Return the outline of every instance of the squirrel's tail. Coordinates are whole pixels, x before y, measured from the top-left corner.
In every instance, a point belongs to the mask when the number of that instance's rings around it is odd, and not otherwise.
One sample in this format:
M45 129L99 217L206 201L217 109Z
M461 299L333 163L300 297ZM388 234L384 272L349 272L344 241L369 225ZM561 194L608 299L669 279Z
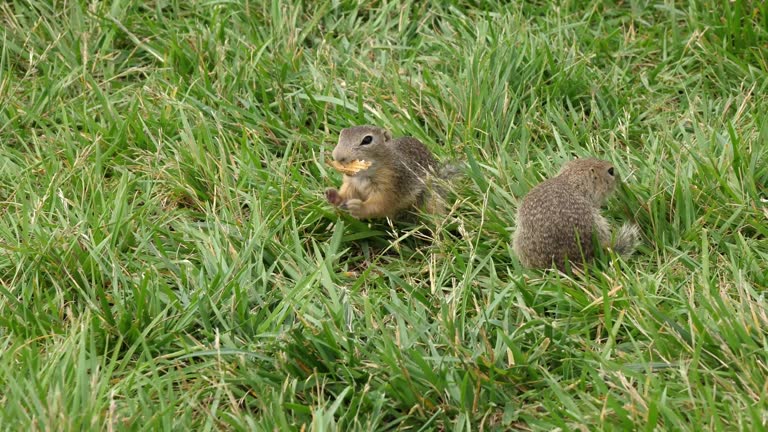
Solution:
M428 212L434 214L443 214L447 207L447 201L453 189L453 181L464 175L465 169L465 164L458 161L451 161L435 169L432 174L431 178L428 182L428 192L425 194L427 199L426 206Z
M624 256L631 255L640 243L640 231L638 226L634 224L626 223L618 230L615 236L612 249L618 254Z
M442 165L437 171L437 177L443 180L449 181L461 176L464 174L466 168L465 164L459 161L452 161Z
M434 171L434 175L432 179L432 189L440 196L444 198L448 195L449 191L452 187L455 180L464 175L465 171L465 164L459 161L454 160L444 164L439 167Z

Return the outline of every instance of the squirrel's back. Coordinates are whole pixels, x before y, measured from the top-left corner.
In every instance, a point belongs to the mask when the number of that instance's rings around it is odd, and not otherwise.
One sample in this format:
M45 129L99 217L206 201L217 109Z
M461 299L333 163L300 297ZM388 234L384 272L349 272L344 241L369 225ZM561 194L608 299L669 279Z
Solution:
M416 206L420 207L425 204L429 195L428 187L430 183L429 178L435 171L437 163L428 148L420 141L411 137L403 137L389 141L389 145L397 156L397 160L394 166L395 176L394 187L400 192L411 196Z
M391 140L387 143L395 156L396 162L394 168L402 187L409 187L415 183L423 183L424 177L428 174L433 173L437 166L437 162L427 147L420 141L411 137L403 137Z

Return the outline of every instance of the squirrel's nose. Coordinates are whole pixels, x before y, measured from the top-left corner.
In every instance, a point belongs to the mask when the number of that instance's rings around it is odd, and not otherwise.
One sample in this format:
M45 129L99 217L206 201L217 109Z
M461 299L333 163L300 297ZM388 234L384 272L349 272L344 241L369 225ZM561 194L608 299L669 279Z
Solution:
M347 158L342 155L343 152L338 151L338 147L332 151L332 156L335 161L341 163L346 163L347 159Z

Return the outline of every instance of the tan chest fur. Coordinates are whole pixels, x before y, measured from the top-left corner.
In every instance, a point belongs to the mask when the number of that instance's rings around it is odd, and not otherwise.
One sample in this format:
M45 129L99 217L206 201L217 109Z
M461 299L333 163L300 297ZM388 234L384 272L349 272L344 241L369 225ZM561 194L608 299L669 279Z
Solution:
M368 177L356 177L344 175L343 182L340 193L344 196L350 198L356 198L364 201L369 198L373 191L372 183Z
M390 169L383 168L376 169L375 173L371 173L368 175L360 175L352 176L344 175L342 187L340 191L342 195L350 198L354 197L366 201L374 195L383 193L391 195L394 184L394 174ZM375 182L371 180L375 178Z

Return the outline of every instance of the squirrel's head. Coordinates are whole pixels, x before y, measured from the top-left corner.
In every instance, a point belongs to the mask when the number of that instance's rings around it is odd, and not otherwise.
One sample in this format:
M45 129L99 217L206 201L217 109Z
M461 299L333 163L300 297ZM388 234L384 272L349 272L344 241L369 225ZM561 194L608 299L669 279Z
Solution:
M620 179L612 163L604 160L589 158L587 159L576 159L565 164L558 175L558 177L563 177L568 179L569 183L581 190L598 206L602 205L615 190Z
M372 163L371 169L385 157L389 151L386 143L392 139L391 133L387 130L380 127L369 125L364 125L344 129L341 131L338 142L332 153L334 160L343 164L358 160L364 160Z

